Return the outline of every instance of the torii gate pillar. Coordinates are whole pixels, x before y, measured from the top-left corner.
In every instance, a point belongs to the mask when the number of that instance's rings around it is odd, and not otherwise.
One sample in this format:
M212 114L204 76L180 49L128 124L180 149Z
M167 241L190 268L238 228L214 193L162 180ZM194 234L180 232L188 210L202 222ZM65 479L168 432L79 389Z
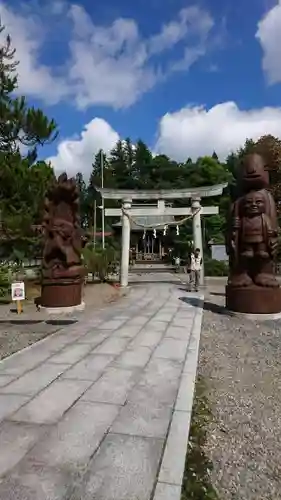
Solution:
M193 229L193 235L194 249L199 248L202 258L202 269L200 275L200 285L204 285L204 266L203 249L202 238L201 215L201 198L199 197L195 197L191 199L191 207L193 215L192 221Z
M130 221L128 216L123 212L122 215L122 246L121 255L120 278L120 287L128 287L129 264L130 244ZM126 211L130 210L131 206L132 200L122 200L122 210Z

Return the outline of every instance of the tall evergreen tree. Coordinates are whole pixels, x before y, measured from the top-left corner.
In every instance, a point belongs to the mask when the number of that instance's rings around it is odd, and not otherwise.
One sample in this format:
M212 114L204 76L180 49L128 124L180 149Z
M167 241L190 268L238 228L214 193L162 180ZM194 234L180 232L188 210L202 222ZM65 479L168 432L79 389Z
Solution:
M2 230L6 231L6 235L13 234L12 246L26 242L27 233L30 233L32 224L41 222L41 211L45 192L54 175L51 167L42 161L35 163L37 158L37 147L53 141L57 135L57 130L55 122L47 118L40 109L28 108L25 96L16 97L15 93L18 89L18 82L16 54L9 35L4 38L4 26L0 25L0 33L1 37L0 48L0 182L1 186L0 195L0 206L2 225ZM23 158L20 145L26 146L27 154ZM19 236L16 244L15 234Z
M152 162L153 160L152 155L148 147L143 141L139 140L137 143L135 151L134 175L136 180L136 184L139 189L153 189L152 174L152 167L153 169Z
M28 107L24 96L15 97L14 93L18 88L18 77L16 70L18 62L14 59L16 50L12 46L10 37L8 34L2 45L0 45L0 150L3 162L3 154L5 155L17 152L21 143L29 149L29 156L32 152L32 160L36 160L36 146L44 144L53 141L57 135L57 128L54 120L49 120L40 109L30 108ZM0 23L0 34L3 34L5 28Z
M110 163L113 179L114 177L114 182L117 188L122 189L129 189L134 187L134 182L131 169L128 163L128 157L125 145L123 143L120 139L112 150L110 154Z

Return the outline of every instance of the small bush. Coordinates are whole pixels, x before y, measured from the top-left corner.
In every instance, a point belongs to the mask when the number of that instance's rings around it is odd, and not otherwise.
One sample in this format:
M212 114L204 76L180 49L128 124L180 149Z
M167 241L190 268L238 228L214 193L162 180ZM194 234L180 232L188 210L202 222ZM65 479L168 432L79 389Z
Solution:
M2 265L0 267L0 298L5 301L9 296L10 294L10 274L8 266Z
M116 259L116 250L112 247L108 247L104 249L99 247L93 248L92 243L85 246L83 252L84 264L86 269L88 273L92 273L93 275L97 275L101 281L105 281L108 275L114 271Z
M206 259L204 263L204 267L205 275L208 276L227 276L229 267L227 262L215 260L213 259Z

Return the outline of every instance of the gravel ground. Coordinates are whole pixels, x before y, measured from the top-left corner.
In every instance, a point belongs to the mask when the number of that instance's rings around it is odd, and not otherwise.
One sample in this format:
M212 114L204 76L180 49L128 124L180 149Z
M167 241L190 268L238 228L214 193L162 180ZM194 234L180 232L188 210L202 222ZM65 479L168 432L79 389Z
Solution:
M224 303L223 288L218 286L209 286L205 297L206 301L203 322L200 357L198 370L208 383L208 397L214 416L214 421L209 429L206 450L214 465L212 476L212 482L221 500L281 500L281 321L259 323L227 315L222 307Z
M71 315L61 316L57 319L51 318L43 311L37 312L33 302L25 302L24 307L24 313L19 316L10 310L14 305L0 305L0 359L2 359L60 330L65 327L68 321L70 322L83 319L88 313L92 314L92 310L100 308L120 297L121 293L120 291L107 284L95 284L86 286L84 293L85 311L74 317Z

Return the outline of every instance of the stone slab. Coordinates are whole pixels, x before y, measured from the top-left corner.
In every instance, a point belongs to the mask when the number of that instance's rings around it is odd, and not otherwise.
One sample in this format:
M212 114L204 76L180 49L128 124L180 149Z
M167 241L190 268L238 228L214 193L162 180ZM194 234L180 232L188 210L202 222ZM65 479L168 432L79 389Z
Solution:
M142 326L140 325L126 326L122 327L115 332L114 334L116 337L133 338L137 335L142 328Z
M188 324L190 325L184 327L174 326L169 326L165 334L166 339L167 338L172 338L178 340L188 341L190 337L191 329L192 324Z
M23 395L0 394L0 421L7 418L16 411L30 399L29 396Z
M27 422L41 424L47 424L56 423L63 415L83 394L92 382L86 381L63 380L63 379L54 382L28 403L25 405L10 418L10 420L23 422ZM1 403L1 398L8 397L12 397L7 395L0 395L0 405Z
M140 346L136 346L131 349L128 349L124 352L115 360L114 365L125 368L129 368L138 367L140 368L145 366L148 362L148 361L151 356L152 352L149 347Z
M24 394L28 395L33 396L43 389L64 372L68 367L68 365L57 365L49 363L45 363L42 365L40 365L36 368L28 372L16 380L5 387L0 388L0 393L13 394Z
M21 424L10 422L2 422L0 429L0 476L2 476L14 467L26 454L34 445L47 429L41 426L35 425Z
M79 338L78 341L79 344L88 344L92 345L93 348L101 343L108 338L109 334L109 332L105 331L101 332L94 329L92 329L84 335Z
M163 446L163 441L158 439L152 439L112 434L110 433L104 440L96 457L92 462L87 475L87 481L84 487L74 495L75 500L92 500L95 498L99 500L148 500L152 493Z
M127 338L121 338L111 337L106 340L99 346L93 350L94 355L95 354L113 354L117 355L121 353L125 348L129 341L129 339Z
M162 312L157 313L154 317L155 320L158 321L168 323L171 321L174 315L174 312L170 313L164 312L160 311Z
M0 374L0 388L2 388L4 387L15 379L15 376L11 375L8 375Z
M176 360L182 362L184 361L188 344L188 340L185 341L176 339L164 338L158 346L155 351L153 356L157 358L164 358L172 360Z
M147 405L156 403L160 406L162 405L173 406L175 402L177 395L182 368L181 364L176 361L165 359L154 359L152 358L148 364L144 372L141 376L139 382L129 396L128 400L137 403L142 402Z
M148 329L153 332L162 332L162 333L166 330L167 326L167 323L159 321L151 320L145 325L146 330L147 329Z
M51 467L66 468L78 468L85 467L94 453L116 417L119 410L118 406L97 403L79 402L70 409L59 423L46 434L45 438L36 445L29 454L29 459L35 463L42 463Z
M153 404L151 400L149 399L145 402L143 398L141 402L136 402L128 401L124 407L121 410L117 418L112 427L112 431L113 433L130 435L165 439L167 432L172 412L171 408L167 406L157 404L157 402Z
M50 353L44 349L34 349L32 345L31 348L25 349L16 353L13 355L0 361L0 372L6 375L20 375L30 370L38 365L49 357Z
M111 363L114 358L114 355L96 354L90 354L74 365L64 372L62 378L68 379L81 380L87 380L96 381L100 376L105 368Z
M143 326L146 322L147 324L148 318L146 316L142 315L136 315L135 317L126 323L126 325L131 326Z
M92 346L88 344L75 344L71 345L64 348L57 354L50 357L48 361L51 363L62 364L72 364L77 362L82 358L88 354L92 349Z
M190 320L185 318L175 316L175 317L172 322L171 325L177 327L187 327L188 324L190 324Z
M181 496L181 486L174 485L162 483L158 482L156 488L153 498L153 500L180 500Z
M193 398L195 383L196 373L189 372L191 373L184 373L181 379L178 395L175 408L176 410L188 412L192 410Z
M37 465L24 460L8 475L4 477L0 484L0 500L60 500L70 498L73 487L73 478L67 470L61 471L59 469L42 467L42 465Z
M100 330L108 330L113 331L117 329L122 325L124 324L124 320L120 320L112 319L113 320L106 321L100 324L99 327Z
M184 472L186 452L187 452L189 430L190 426L191 412L174 411L171 426L166 444L163 458L158 478L158 481L181 486Z
M135 370L124 369L113 367L106 369L103 375L90 389L86 391L83 397L83 401L88 401L121 405L125 403L129 392L135 384L137 380L137 375Z
M129 346L138 346L154 348L156 346L157 346L162 338L163 334L162 332L154 331L151 329L147 327L145 327L136 337Z

